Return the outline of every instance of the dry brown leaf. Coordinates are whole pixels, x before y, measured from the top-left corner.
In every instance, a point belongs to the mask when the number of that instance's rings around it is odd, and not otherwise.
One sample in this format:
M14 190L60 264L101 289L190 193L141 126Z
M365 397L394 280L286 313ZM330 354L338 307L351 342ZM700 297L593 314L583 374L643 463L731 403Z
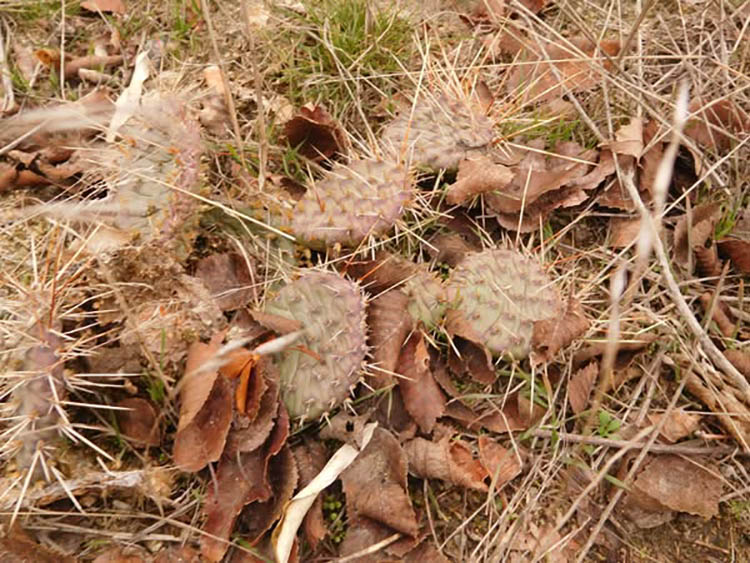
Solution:
M685 134L704 147L722 151L728 150L731 145L732 138L750 132L750 116L741 108L729 99L724 99L713 102L706 102L696 98L689 106L689 111L696 114L695 118L690 120L685 128Z
M142 398L134 397L121 400L114 406L129 409L124 411L120 410L116 411L118 425L121 432L125 437L139 445L152 446L158 446L161 441L157 407L151 402Z
M475 381L482 384L493 384L497 377L492 361L491 353L483 346L472 341L458 336L454 336L453 341L453 345L448 360L451 371L460 377L467 374ZM452 315L453 311L449 310L446 318L454 318L452 328L461 328L455 321L458 315ZM458 355L454 352L453 347L458 351Z
M654 120L650 120L645 125L643 131L643 141L645 146L648 147L642 155L639 162L640 173L639 176L639 188L653 196L655 178L660 163L663 157L664 149L664 143L659 141L652 142L659 132L659 124Z
M409 299L406 294L397 289L388 291L371 300L368 305L367 315L370 332L369 339L374 364L376 368L374 371L375 387L379 388L391 382L399 361L399 356L404 341L413 328L413 320L406 310Z
M638 474L627 496L629 501L646 510L655 511L673 510L701 516L707 519L717 515L719 511L719 501L722 491L723 483L717 468L710 466L703 468L700 459L688 459L675 455L652 455L650 460Z
M572 559L569 546L570 540L563 542L560 534L551 526L538 527L533 521L529 521L526 528L520 530L520 532L514 535L511 541L511 550L529 552L528 558L521 559L520 561L533 560L538 560L550 563L569 563Z
M366 517L412 537L417 535L418 525L407 489L407 457L396 439L388 432L381 428L376 428L370 442L349 467L341 474L341 478L349 514L359 518Z
M651 344L659 338L657 334L645 333L631 338L623 337L617 344L617 354L614 367L617 370L622 370L629 366L637 354L641 353ZM588 361L604 354L609 343L605 339L593 342L580 350L575 354L574 361L574 365L579 366Z
M448 437L436 442L420 438L416 438L403 445L409 461L409 470L418 477L428 479L439 479L455 485L485 492L489 489L484 481L487 477L487 473L480 461L474 458L468 446L459 440L451 441Z
M600 59L605 55L616 56L620 49L619 41L603 41L597 46L583 38L570 38L564 46L551 43L528 44L519 57L520 64L515 65L510 74L507 84L509 91L518 91L526 103L550 100L560 98L569 90L575 92L590 89L601 82L600 74L596 69L600 67L607 69L612 65Z
M430 358L422 332L414 332L402 348L398 363L397 372L404 377L398 380L401 393L406 409L419 426L421 431L428 434L432 431L437 419L443 415L445 406L445 398L432 375L430 368Z
M225 448L225 455L234 455L238 452L249 452L255 450L266 441L275 424L275 420L279 410L279 393L278 376L260 378L266 387L260 398L259 404L254 418L237 414L235 418L234 426L228 435ZM264 362L265 370L275 370L274 366L269 362Z
M279 453L271 458L268 465L269 480L271 491L271 499L265 502L252 503L243 513L242 522L245 536L251 545L255 545L261 540L263 536L280 517L286 504L292 497L298 481L298 471L294 457L289 447L286 443Z
M741 350L735 349L729 349L724 351L725 356L740 373L750 380L750 354Z
M384 428L391 430L398 438L400 442L411 439L415 436L418 430L417 425L406 409L400 389L395 387L388 393L384 394L378 403L378 407L372 416L372 420L377 422Z
M674 248L676 261L683 266L687 266L689 262L689 252L704 246L713 235L716 222L720 215L720 205L709 203L697 207L692 210L691 219L689 224L687 214L683 215L675 225L674 236Z
M327 463L327 453L325 447L318 441L306 440L292 449L299 473L299 487L303 488L314 479ZM319 542L327 535L328 531L323 513L323 495L318 495L313 504L306 514L303 523L303 531L305 538L314 552Z
M499 491L507 483L522 473L522 461L516 453L503 447L486 435L481 435L478 440L479 452L479 458L493 483L494 481L494 490Z
M721 256L729 259L736 270L744 275L750 274L750 241L733 238L725 238L717 242L718 250Z
M613 248L624 248L632 245L638 240L641 230L641 218L635 218L625 217L623 218L615 217L610 220L610 225L609 246Z
M574 413L579 414L587 408L590 395L599 373L599 365L595 362L591 362L581 369L580 369L571 377L568 388L568 400Z
M201 470L210 462L217 461L220 457L223 450L232 420L233 400L231 385L225 377L217 377L207 399L202 405L201 410L194 416L189 424L183 426L176 434L173 449L173 460L180 470L194 472Z
M429 240L431 246L428 250L433 258L438 262L442 262L454 267L465 258L467 254L476 250L476 248L472 247L462 236L456 233L441 233Z
M196 342L192 344L189 350L186 362L184 379L181 383L180 400L180 412L178 432L190 424L202 408L208 397L218 376L218 371L210 371L203 373L199 373L199 368L213 357L220 348L225 334L221 332L214 335L209 343Z
M723 336L730 337L734 335L736 327L735 323L730 318L730 312L727 306L721 300L717 299L713 307L712 319L716 324ZM714 300L714 296L712 292L704 292L700 297L700 301L705 313L708 314L712 306Z
M172 547L160 550L154 557L153 563L201 563L200 553L188 546L174 546Z
M621 127L615 133L615 141L611 141L607 143L608 148L615 154L631 156L637 160L641 157L644 148L643 129L643 119L637 117L631 119L627 124Z
M262 311L250 310L252 311L248 311L253 320L267 329L272 331L280 335L284 335L302 329L302 323L294 319L290 319L282 316Z
M80 7L91 12L100 12L120 14L125 14L126 12L125 6L122 0L85 0L80 3Z
M408 279L416 273L418 266L410 261L398 255L379 251L372 260L356 260L343 265L344 272L358 280L369 292L374 293L382 292L402 283Z
M16 524L11 528L0 536L0 561L10 563L75 563L76 559L53 551L34 541Z
M709 247L705 247L699 246L694 248L696 267L697 270L702 276L712 278L717 278L721 275L723 264L719 259L717 247L714 243Z
M252 502L267 502L273 493L269 479L269 466L271 458L279 454L286 442L289 432L289 416L281 404L274 429L264 444L252 452L222 457L216 475L216 486L210 486L203 508L206 519L202 529L208 534L201 537L201 554L210 561L220 561L228 548L228 540L232 532L236 520L243 507Z
M293 118L284 125L284 136L290 146L298 148L300 154L316 162L322 161L332 157L346 147L346 136L339 124L335 122L331 115L320 105L309 104L302 107L298 115Z
M243 257L236 253L225 253L206 256L199 261L196 267L195 276L203 281L206 286L222 311L228 311L238 309L248 304L251 300L255 300L257 296L253 282L254 276L252 269L254 265L250 265Z
M681 408L671 410L666 416L666 419L661 429L660 433L669 443L674 443L685 437L689 436L697 429L701 419L700 415L688 413ZM659 424L661 420L665 418L665 413L654 413L647 415L650 421L654 425Z
M477 195L505 189L515 177L514 171L502 165L496 164L488 157L482 156L474 159L464 159L459 164L456 182L449 187L446 192L446 199L450 205L460 205Z
M556 355L558 351L568 346L575 340L583 335L588 331L590 323L582 311L579 302L572 297L568 302L565 314L561 317L553 319L534 322L532 338L532 351L531 359L533 364L538 364L550 361Z

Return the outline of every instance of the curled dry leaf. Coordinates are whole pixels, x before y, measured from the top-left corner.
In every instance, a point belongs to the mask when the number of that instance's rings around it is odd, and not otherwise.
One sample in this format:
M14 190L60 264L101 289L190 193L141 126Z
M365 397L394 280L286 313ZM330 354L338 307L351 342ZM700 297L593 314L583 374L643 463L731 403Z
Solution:
M376 428L370 441L357 458L341 475L342 484L347 503L347 510L352 510L349 514L358 517L366 517L414 538L418 531L418 525L407 489L407 457L396 439L384 429Z
M292 449L299 473L299 484L301 489L307 486L323 468L327 461L327 453L323 444L317 441L307 440ZM328 531L323 513L323 504L322 497L318 495L303 519L303 532L308 543L314 552L318 544L326 535Z
M643 352L647 347L658 339L658 335L651 333L645 333L630 337L624 336L617 344L617 353L614 366L615 370L622 370L629 366L637 354ZM583 348L574 355L574 365L579 366L592 359L603 355L607 348L609 342L605 339L595 341Z
M723 483L718 469L698 459L688 459L675 455L653 455L637 476L630 489L626 500L647 511L660 512L670 510L702 516L707 519L717 515L719 511L719 500L721 496Z
M346 273L355 278L371 293L376 293L384 291L401 284L412 276L417 270L417 265L401 256L383 251L379 251L372 260L356 260L345 264Z
M625 248L634 244L639 238L641 230L641 218L627 218L612 218L610 221L610 227L609 246L615 248Z
M233 530L236 519L243 507L252 502L267 502L272 496L273 492L269 478L270 459L279 454L286 442L289 432L289 418L284 407L280 405L277 419L273 430L264 444L252 452L222 457L216 475L216 487L210 487L203 509L206 519L202 530L208 534L201 537L201 551L204 557L210 561L220 561L228 548L228 540Z
M116 411L118 426L123 435L137 444L148 446L158 446L161 441L157 408L153 403L143 398L134 397L124 399L115 404L119 407L129 409Z
M206 256L199 261L196 267L195 276L203 281L206 286L222 311L226 311L238 309L246 305L257 297L253 282L254 275L251 266L243 257L236 253L225 253Z
M413 328L414 323L411 316L406 311L409 299L405 293L395 289L386 292L371 300L368 305L367 315L370 332L369 341L376 370L374 376L374 385L378 388L390 383L399 361L399 357L404 341Z
M717 243L720 255L729 259L736 270L740 273L744 275L750 274L750 241L734 238L724 238Z
M291 147L299 147L299 154L317 162L330 158L347 146L345 133L323 106L309 104L302 107L298 115L293 118L284 125L284 136Z
M532 337L532 345L533 351L531 357L532 363L537 364L549 361L556 355L558 351L568 346L575 340L580 337L588 331L590 323L582 311L579 302L572 297L568 302L565 314L561 317L535 322Z
M659 124L654 120L650 120L645 125L643 131L643 141L645 146L648 147L641 156L639 163L639 189L653 196L655 179L659 165L663 157L665 143L660 141L653 141L659 133Z
M684 409L680 408L671 410L667 413L655 413L647 415L652 424L657 425L666 417L660 432L661 436L665 438L669 443L674 443L692 434L698 427L701 417L696 414L687 413Z
M716 324L723 336L727 337L731 337L735 332L736 327L734 322L730 318L730 312L726 304L717 298L714 304L714 296L712 292L704 292L700 297L701 304L706 314L713 308L712 315L712 319Z
M679 219L675 227L674 238L675 259L681 266L687 266L689 262L689 253L704 245L713 236L715 225L720 215L720 205L710 203L699 206L692 210L691 218L686 214Z
M478 249L470 244L458 233L441 233L430 239L430 246L428 250L434 259L438 262L442 262L454 267L465 258L467 254L474 252Z
M404 345L399 358L397 371L404 377L399 379L399 386L406 409L419 426L421 431L425 433L431 433L437 419L443 415L445 406L445 398L432 375L430 368L430 358L422 332L414 332Z
M507 483L522 473L522 461L516 453L503 447L486 435L481 435L478 440L479 452L479 458L491 480L494 484L494 490L498 491Z
M469 447L460 440L452 441L448 436L438 442L434 442L421 438L416 438L403 445L409 461L409 471L421 478L430 479L439 479L455 485L485 492L489 489L484 481L488 476L487 472L480 461L474 458Z
M700 99L696 99L689 105L689 111L696 116L689 121L685 128L685 134L704 147L722 151L728 150L734 137L750 132L750 116L745 111L732 101L728 99L724 99L713 102L706 102Z
M590 362L585 367L578 370L571 378L568 388L568 400L572 409L575 414L579 414L587 408L590 395L599 373L599 367L597 362Z
M724 350L724 355L746 378L750 379L750 354L741 350L735 349Z
M480 156L473 159L464 159L459 164L457 181L447 189L446 198L451 205L461 205L475 196L484 193L504 190L514 178L515 174L511 169L499 164L495 164L489 157Z
M617 55L621 45L616 41L603 41L597 45L584 38L573 38L566 41L565 46L541 42L533 43L529 42L520 53L519 60L522 64L514 65L506 85L510 91L515 91L521 95L526 103L550 100L560 98L569 90L575 92L590 89L600 83L601 69L607 70L611 65L603 60L604 55L611 57Z

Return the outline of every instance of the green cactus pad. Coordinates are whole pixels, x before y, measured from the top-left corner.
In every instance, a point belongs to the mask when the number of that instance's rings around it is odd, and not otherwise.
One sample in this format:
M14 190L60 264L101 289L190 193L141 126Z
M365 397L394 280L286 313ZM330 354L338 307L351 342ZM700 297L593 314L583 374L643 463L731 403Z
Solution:
M482 345L494 355L509 354L518 359L528 356L535 321L553 318L560 313L560 300L552 282L543 271L538 262L511 250L492 249L467 256L455 269L448 282L450 305L448 329L452 333Z
M266 312L296 320L302 323L304 334L296 343L296 349L289 349L276 355L276 361L280 371L281 393L291 417L308 419L317 417L341 403L359 379L366 352L365 298L359 286L335 273L316 271L309 271L293 282L285 286L265 305Z
M493 130L492 123L485 115L474 110L467 101L454 99L443 94L436 97L426 96L417 101L412 112L410 107L404 111L385 128L382 137L383 144L389 148L398 152L404 149L411 154L411 160L413 164L434 169L455 169L468 152L486 147L493 140Z
M338 243L344 246L355 246L368 236L381 234L392 228L414 195L414 186L410 175L405 167L395 162L361 159L352 161L346 165L338 165L320 182L311 187L295 206L291 222L292 230L299 240L313 247L324 247Z
M409 298L407 310L414 320L421 323L428 329L434 328L442 319L446 309L447 296L445 288L438 276L424 268L417 269L417 273L405 281L401 289Z

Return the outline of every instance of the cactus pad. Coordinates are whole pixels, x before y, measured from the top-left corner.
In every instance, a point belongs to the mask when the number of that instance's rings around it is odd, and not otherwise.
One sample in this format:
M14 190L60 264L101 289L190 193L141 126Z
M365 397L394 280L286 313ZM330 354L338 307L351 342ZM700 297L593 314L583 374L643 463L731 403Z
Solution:
M518 359L527 356L530 348L534 322L552 318L560 313L560 303L558 295L552 283L536 261L510 250L490 249L466 257L454 270L449 281L448 288L451 309L448 319L448 330L457 335L482 345L495 356L507 353Z
M368 236L381 234L392 228L415 193L409 172L399 163L378 160L360 159L351 161L348 165L337 165L324 179L309 189L295 207L292 220L292 230L298 238L313 247L322 247L338 243L344 246L355 246Z
M428 329L434 328L441 320L445 312L447 299L445 288L437 275L429 271L425 268L418 269L415 275L406 280L401 289L409 298L407 310L414 320L423 324Z
M492 122L483 114L476 111L465 101L450 98L445 94L435 97L427 96L417 101L413 113L410 108L405 110L385 128L382 137L384 144L397 152L404 146L411 155L413 164L435 169L455 169L468 152L486 147L493 138Z
M352 386L358 381L366 353L365 300L359 286L334 273L311 271L284 287L266 305L266 312L296 320L302 323L304 332L296 347L277 354L276 361L280 371L281 391L283 399L291 416L307 419L316 417L341 403L348 395Z

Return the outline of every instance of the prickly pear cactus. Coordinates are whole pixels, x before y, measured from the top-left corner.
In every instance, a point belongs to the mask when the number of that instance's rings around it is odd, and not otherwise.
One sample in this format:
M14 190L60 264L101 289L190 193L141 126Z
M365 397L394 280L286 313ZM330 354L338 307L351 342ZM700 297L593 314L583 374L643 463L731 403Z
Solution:
M428 329L434 328L443 318L447 304L447 297L445 288L438 277L425 268L419 270L402 285L401 290L409 296L409 302L407 306L407 310L414 320L421 323Z
M555 317L560 313L560 301L553 284L537 262L514 251L501 249L490 249L466 257L454 270L448 282L450 309L448 316L448 331L482 345L494 355L510 354L517 359L527 356L529 352L534 322Z
M344 165L337 165L322 181L311 187L295 206L292 218L292 231L300 240L313 247L323 247L338 243L344 246L355 246L368 236L381 234L392 228L414 195L414 186L410 175L404 166L394 161L359 159Z
M472 108L466 101L457 99L442 94L438 96L426 95L418 100L413 112L410 107L404 111L385 128L382 137L383 144L398 154L402 149L406 150L407 155L411 154L411 162L416 165L436 169L455 169L468 152L486 147L493 139L492 123L486 116Z
M265 311L301 322L305 334L296 343L296 347L280 353L275 357L280 371L282 397L291 416L306 419L314 418L341 403L348 395L353 385L358 381L366 352L365 297L358 286L335 273L316 271L309 271L293 282L285 286L266 305Z

